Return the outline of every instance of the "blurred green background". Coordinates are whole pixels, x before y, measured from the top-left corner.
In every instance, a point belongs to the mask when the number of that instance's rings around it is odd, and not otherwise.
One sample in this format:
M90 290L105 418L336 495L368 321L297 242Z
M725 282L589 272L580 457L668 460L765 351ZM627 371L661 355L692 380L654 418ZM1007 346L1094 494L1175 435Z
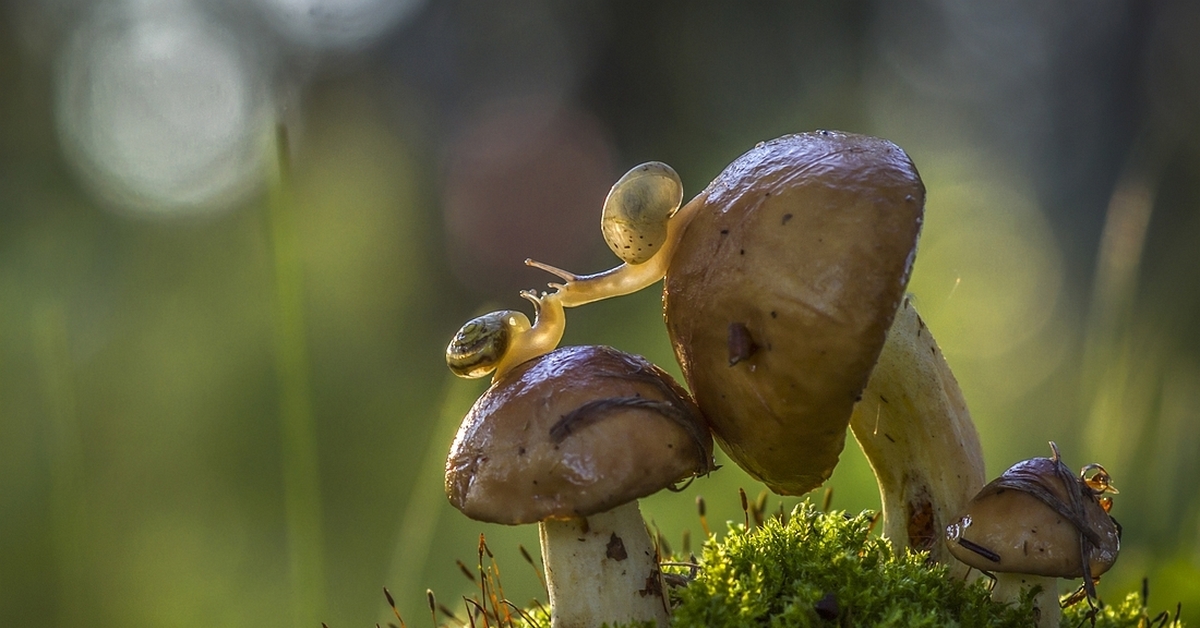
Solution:
M607 187L636 162L662 159L680 171L689 197L755 142L791 132L828 128L884 136L908 150L929 188L927 218L911 289L961 383L982 437L990 477L1058 442L1070 467L1101 461L1121 488L1113 514L1124 524L1124 552L1099 591L1111 599L1150 581L1152 607L1182 606L1185 620L1200 624L1200 38L1200 5L1190 0L968 3L945 0L723 3L717 2L374 0L11 0L0 3L0 623L9 626L369 626L390 617L380 587L389 586L410 625L426 623L425 588L453 607L470 586L453 561L473 563L480 532L498 555L508 596L521 602L541 593L516 547L537 548L536 530L475 523L448 506L441 490L441 465L459 419L486 383L452 379L442 362L445 343L464 320L489 309L525 307L515 293L549 279L521 265L527 256L579 272L614 266L596 226ZM659 294L651 290L571 312L566 343L608 343L677 371L661 320ZM645 499L643 512L676 546L684 529L699 537L695 498L706 496L710 521L741 520L737 488L756 496L762 487L723 459L726 467L683 492ZM831 484L837 509L878 508L874 481L852 438ZM289 128L291 184L279 185L275 123Z

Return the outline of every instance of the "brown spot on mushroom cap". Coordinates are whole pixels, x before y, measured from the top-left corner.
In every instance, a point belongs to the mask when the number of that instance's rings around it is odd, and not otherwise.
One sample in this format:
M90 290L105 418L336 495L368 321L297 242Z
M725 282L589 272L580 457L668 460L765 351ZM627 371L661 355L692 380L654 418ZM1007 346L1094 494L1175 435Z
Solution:
M720 444L741 467L780 494L802 494L820 485L832 472L842 448L852 406L865 386L907 283L923 214L924 188L913 164L900 148L882 139L833 132L790 135L763 144L735 160L693 203L702 204L684 234L664 283L664 313L678 361ZM728 321L743 322L759 345L773 348L755 357L755 369L729 369ZM781 216L793 216L782 228Z
M706 425L691 397L669 375L643 358L602 346L565 346L519 365L499 379L477 401L462 422L446 464L446 492L451 503L472 519L497 523L519 524L592 515L653 493L676 482L712 470L712 442Z
M1116 524L1104 510L1094 494L1081 490L1084 484L1072 478L1068 485L1054 469L1058 462L1048 458L1035 458L1018 463L983 488L968 504L963 514L952 527L967 544L948 537L949 550L957 559L974 568L990 571L1068 578L1083 577L1081 554L1080 530L1068 517L1032 493L1013 487L1014 483L1033 483L1045 490L1043 497L1048 496L1064 505L1070 502L1070 491L1076 491L1082 499L1082 518L1089 537L1095 541L1087 543L1090 573L1094 577L1101 575L1115 563L1119 549L1119 535ZM989 558L969 548L972 544L994 554Z

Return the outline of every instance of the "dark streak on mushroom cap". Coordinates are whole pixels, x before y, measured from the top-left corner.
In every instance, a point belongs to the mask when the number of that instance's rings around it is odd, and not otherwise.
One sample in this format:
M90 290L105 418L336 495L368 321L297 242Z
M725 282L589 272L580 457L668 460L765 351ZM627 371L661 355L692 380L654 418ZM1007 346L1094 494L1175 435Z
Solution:
M446 491L450 502L472 519L505 524L518 524L591 515L643 497L689 477L707 473L713 469L711 435L698 409L688 394L669 375L643 358L602 346L564 347L522 364L500 378L478 400L466 416L450 450L446 468Z

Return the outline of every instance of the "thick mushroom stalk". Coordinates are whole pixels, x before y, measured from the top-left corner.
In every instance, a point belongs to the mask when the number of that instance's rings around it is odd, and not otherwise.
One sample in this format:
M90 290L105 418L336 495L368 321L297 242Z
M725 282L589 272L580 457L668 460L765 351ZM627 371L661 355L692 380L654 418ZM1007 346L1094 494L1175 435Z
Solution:
M953 559L942 540L945 529L986 482L983 456L977 432L960 389L936 343L909 298L904 300L888 333L887 341L850 420L851 430L870 463L876 477L882 501L884 534L900 552L906 547L927 552L937 562L950 564L952 575L962 578L969 567Z
M691 397L663 371L641 358L602 346L564 347L517 365L498 377L465 417L446 461L446 492L451 503L472 519L511 525L539 522L554 628L652 621L664 626L670 617L657 558L635 500L713 469L711 435Z
M1094 581L1116 562L1120 544L1120 528L1107 512L1112 503L1105 494L1114 492L1109 476L1100 465L1087 465L1076 478L1062 462L1056 446L1052 443L1053 458L1035 458L1017 463L979 491L945 532L946 546L955 557L970 567L995 574L996 584L991 597L999 603L1014 603L1035 587L1041 587L1033 599L1038 628L1058 628L1060 615L1057 578L1084 578L1083 588L1090 600L1095 598Z
M670 618L669 606L665 597L657 552L647 532L636 501L588 517L562 520L546 520L539 523L539 534L554 627L597 627L601 622L624 623L653 620L660 626L667 626Z
M1036 628L1056 628L1060 627L1061 613L1058 589L1058 578L1054 577L1015 573L994 573L995 581L992 591L992 600L997 603L1019 605L1027 592L1034 591L1032 602L1034 611Z

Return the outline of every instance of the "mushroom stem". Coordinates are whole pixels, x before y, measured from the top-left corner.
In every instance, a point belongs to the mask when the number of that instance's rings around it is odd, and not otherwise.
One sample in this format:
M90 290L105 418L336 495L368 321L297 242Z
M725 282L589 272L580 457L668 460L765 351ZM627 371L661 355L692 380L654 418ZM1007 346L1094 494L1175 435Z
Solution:
M946 527L985 484L985 471L979 439L961 391L930 332L917 313L909 298L905 298L890 328L885 345L850 420L851 429L875 473L881 496L884 524L883 533L899 552L906 548L930 552L932 560L950 565L952 576L964 578L969 568L952 557L942 539Z
M635 500L611 510L583 518L544 521L539 524L540 538L552 615L552 628L590 628L604 624L656 621L659 626L667 626L670 615L656 553Z
M1020 604L1023 595L1035 586L1041 588L1033 597L1035 625L1038 628L1058 628L1060 624L1061 610L1057 588L1057 578L1045 576L997 572L995 576L996 580L992 593L993 601L1004 604Z

